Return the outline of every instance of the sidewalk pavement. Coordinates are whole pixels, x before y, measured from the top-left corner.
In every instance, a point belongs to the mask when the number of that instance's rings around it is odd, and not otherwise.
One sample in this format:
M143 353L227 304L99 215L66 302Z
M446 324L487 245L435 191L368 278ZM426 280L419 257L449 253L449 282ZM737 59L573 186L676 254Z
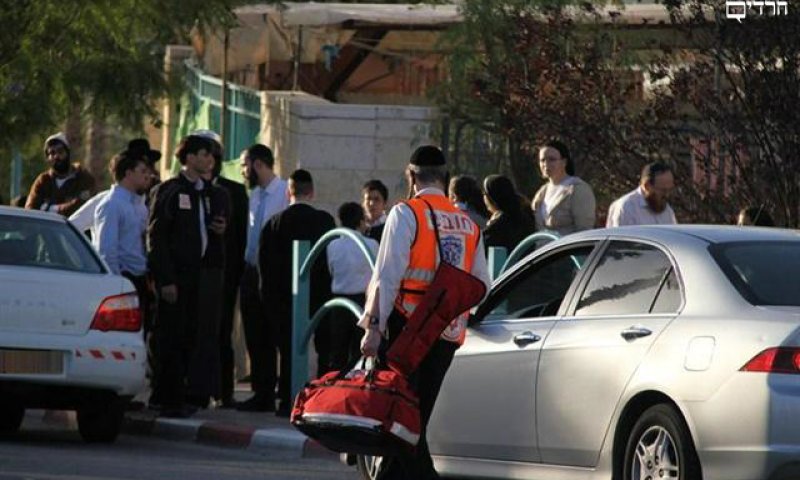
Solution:
M314 458L339 460L339 455L323 447L294 428L286 417L278 417L272 412L241 412L234 409L211 408L199 411L189 419L159 418L158 412L147 409L127 412L123 429L125 434L146 435L166 439L201 443L232 448L239 448L264 454L304 458ZM235 396L238 402L249 398L251 392L237 389Z

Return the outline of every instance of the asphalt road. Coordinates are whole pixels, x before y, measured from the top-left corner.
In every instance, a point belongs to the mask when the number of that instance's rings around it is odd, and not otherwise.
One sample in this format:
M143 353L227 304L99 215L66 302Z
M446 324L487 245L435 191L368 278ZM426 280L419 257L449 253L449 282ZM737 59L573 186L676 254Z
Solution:
M21 431L10 435L0 436L0 480L75 480L79 479L100 480L110 479L139 480L159 480L166 479L189 480L233 479L283 480L308 479L331 480L354 480L358 478L354 468L327 460L304 459L261 455L243 450L205 446L200 444L177 442L137 436L120 436L116 443L109 445L92 445L83 443L75 429L62 426L55 427L42 424L31 424L27 419Z

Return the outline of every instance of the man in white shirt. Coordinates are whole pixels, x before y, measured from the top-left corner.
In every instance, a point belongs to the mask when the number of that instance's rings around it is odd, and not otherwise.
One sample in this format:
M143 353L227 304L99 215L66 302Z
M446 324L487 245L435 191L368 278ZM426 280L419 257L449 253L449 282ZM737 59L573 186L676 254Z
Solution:
M443 252L450 257L448 262L470 273L484 282L488 290L490 284L484 246L478 226L448 200L445 194L448 174L444 155L438 147L424 144L412 154L406 172L406 176L412 198L393 207L389 212L372 279L369 288L364 313L358 325L366 330L361 343L361 351L366 356L378 355L382 337L386 348L401 331L406 320L421 299L434 276L439 252ZM466 333L466 317L460 316L453 321L427 353L422 363L409 380L419 397L422 433L414 452L404 452L396 457L384 458L377 476L381 478L425 479L438 478L427 445L425 430L441 386L456 350L463 341ZM445 251L438 245L434 227L443 232L440 237L453 245ZM426 219L432 216L446 220L436 227Z
M674 212L668 203L668 199L675 186L673 170L670 166L662 163L655 162L648 164L643 168L639 187L613 202L609 208L606 227L613 227L631 225L677 224Z
M144 138L137 138L129 142L125 152L145 157L150 172L148 185L136 192L139 197L137 205L137 211L147 217L148 215L148 209L146 203L146 194L153 185L158 177L157 169L154 164L161 158L161 152L150 148L148 140ZM91 238L96 238L96 232L94 228L94 220L96 211L98 206L110 193L112 189L110 189L99 192L88 200L75 212L69 216L69 221L81 232L89 232ZM110 173L114 177L113 165L109 165Z
M261 299L258 266L259 239L263 227L272 216L285 210L289 204L286 181L274 174L274 158L271 150L263 144L255 144L241 153L241 168L248 187L251 189L245 254L245 265L240 287L240 307L247 348L251 363L251 383L254 394L251 398L237 406L238 410L270 412L275 410L274 395L277 378L277 345L274 333L274 328L268 325L265 307Z
M331 291L335 297L344 297L363 307L365 300L365 293L372 274L372 266L357 243L348 237L340 237L329 244L327 248L327 261L332 280ZM339 308L331 314L330 329L330 370L340 370L360 356L360 341L364 331L356 325L357 319L348 311ZM341 227L352 230L365 244L375 258L379 245L377 241L364 235L367 229L365 210L356 202L348 202L341 205L338 211L338 215Z

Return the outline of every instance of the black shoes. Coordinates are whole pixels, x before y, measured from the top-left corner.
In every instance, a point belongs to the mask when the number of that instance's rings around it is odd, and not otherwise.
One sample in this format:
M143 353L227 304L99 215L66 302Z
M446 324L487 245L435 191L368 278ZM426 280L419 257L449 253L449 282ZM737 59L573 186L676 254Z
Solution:
M238 403L235 408L239 411L256 412L271 412L275 411L275 407L274 400L263 397L256 394L246 401Z

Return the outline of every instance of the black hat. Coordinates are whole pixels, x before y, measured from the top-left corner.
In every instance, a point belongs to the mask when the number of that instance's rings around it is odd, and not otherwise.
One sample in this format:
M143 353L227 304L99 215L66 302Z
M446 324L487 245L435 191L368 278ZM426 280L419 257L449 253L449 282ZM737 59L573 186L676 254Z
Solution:
M127 147L127 151L132 154L137 154L147 156L150 163L156 163L161 157L161 152L157 150L151 149L148 139L142 138L137 138L130 141Z
M418 167L433 167L444 166L446 163L443 152L438 147L430 145L425 145L417 148L412 154L409 162L411 166Z

